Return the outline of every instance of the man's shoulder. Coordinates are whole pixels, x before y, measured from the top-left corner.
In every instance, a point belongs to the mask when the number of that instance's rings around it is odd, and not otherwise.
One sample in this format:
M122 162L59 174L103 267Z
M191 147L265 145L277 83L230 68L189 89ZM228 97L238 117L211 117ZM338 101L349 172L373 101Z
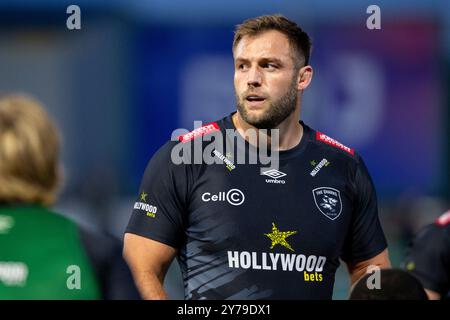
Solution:
M177 164L180 161L171 161L175 158L180 159L183 158L182 164L191 163L185 159L194 157L195 153L202 152L209 143L218 137L216 135L222 135L228 127L226 124L226 117L223 118L215 121L205 123L205 124L190 131L186 132L186 129L175 130L172 134L169 140L164 143L155 153L152 157L153 161L161 162L166 164L171 163ZM199 147L199 151L195 149Z
M360 160L360 156L356 150L326 134L320 131L315 130L309 127L308 126L308 130L310 130L310 139L313 144L322 151L332 154L335 157L341 158L344 160L358 163Z
M161 148L168 147L172 147L179 144L187 144L199 140L204 140L209 141L210 136L214 134L223 133L228 127L226 123L228 120L228 115L220 119L212 121L205 121L203 125L197 127L190 131L183 129L178 129L174 130L170 138Z
M215 132L220 132L221 130L220 121L216 121L214 122L210 122L187 133L178 136L177 140L175 141L182 143L187 143L199 138L210 135L211 134Z

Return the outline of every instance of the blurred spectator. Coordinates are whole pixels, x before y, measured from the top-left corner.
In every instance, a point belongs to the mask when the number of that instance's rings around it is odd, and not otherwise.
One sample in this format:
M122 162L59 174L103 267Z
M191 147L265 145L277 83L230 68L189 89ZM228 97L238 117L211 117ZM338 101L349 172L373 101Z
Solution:
M351 292L349 300L428 300L425 292L420 282L414 277L407 272L399 269L383 269L379 271L380 273L380 284L379 288L370 288L367 284L369 278L373 274L368 273L358 281Z
M404 267L418 278L423 285L430 299L436 300L446 296L450 293L450 210L441 216L433 223L426 226L419 232L412 242L408 255L405 261Z
M22 96L7 96L0 99L0 299L139 299L138 294L128 268L121 255L121 243L111 237L75 224L71 220L51 211L48 207L55 201L61 180L59 165L59 133L42 107L35 100Z

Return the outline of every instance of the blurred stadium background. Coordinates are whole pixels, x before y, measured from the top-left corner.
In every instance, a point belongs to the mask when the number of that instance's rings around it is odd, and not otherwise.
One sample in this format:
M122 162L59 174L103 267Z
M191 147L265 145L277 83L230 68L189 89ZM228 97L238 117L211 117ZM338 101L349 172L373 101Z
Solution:
M0 93L21 92L34 96L48 108L63 133L63 158L65 185L55 209L82 223L96 225L120 238L127 223L146 163L159 146L165 142L175 128L193 129L193 120L215 120L235 109L232 81L233 69L231 46L234 25L249 17L278 12L298 22L313 38L312 66L316 69L312 85L305 94L302 113L306 123L357 149L364 157L377 187L382 223L388 238L393 266L400 266L409 241L419 228L432 221L450 206L450 103L448 90L450 82L450 1L330 1L320 0L296 1L240 0L202 1L80 0L73 2L54 0L26 1L0 1ZM177 265L172 265L165 285L172 298L183 298L182 287ZM66 28L67 8L71 3L81 7L82 30L71 31ZM345 299L349 293L345 267L341 266L337 274L334 299ZM366 7L376 3L381 9L381 30L368 30Z

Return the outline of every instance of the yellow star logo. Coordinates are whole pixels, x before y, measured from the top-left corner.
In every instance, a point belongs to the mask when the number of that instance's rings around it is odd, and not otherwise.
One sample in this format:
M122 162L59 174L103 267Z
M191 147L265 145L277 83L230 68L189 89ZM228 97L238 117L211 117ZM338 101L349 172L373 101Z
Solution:
M146 202L146 200L147 194L144 192L142 192L140 196L140 200Z
M294 251L294 249L287 243L286 238L292 235L297 233L297 231L288 231L282 232L276 227L275 223L272 223L272 232L264 235L266 235L272 242L270 249L273 249L275 245L279 244L283 246L292 251Z

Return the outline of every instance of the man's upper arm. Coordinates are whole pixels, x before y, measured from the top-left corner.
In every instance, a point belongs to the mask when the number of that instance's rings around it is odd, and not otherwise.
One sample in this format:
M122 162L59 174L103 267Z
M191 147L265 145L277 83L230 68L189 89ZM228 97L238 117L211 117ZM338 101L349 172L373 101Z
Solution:
M176 249L163 243L130 233L126 233L124 239L124 256L134 273L146 273L148 272L158 276L161 282L162 282L169 266L176 255L177 251Z
M387 248L380 253L373 257L366 260L361 261L357 262L347 262L347 267L350 275L351 285L355 284L356 282L368 272L372 272L371 269L373 267L378 267L381 269L390 268L391 265Z

